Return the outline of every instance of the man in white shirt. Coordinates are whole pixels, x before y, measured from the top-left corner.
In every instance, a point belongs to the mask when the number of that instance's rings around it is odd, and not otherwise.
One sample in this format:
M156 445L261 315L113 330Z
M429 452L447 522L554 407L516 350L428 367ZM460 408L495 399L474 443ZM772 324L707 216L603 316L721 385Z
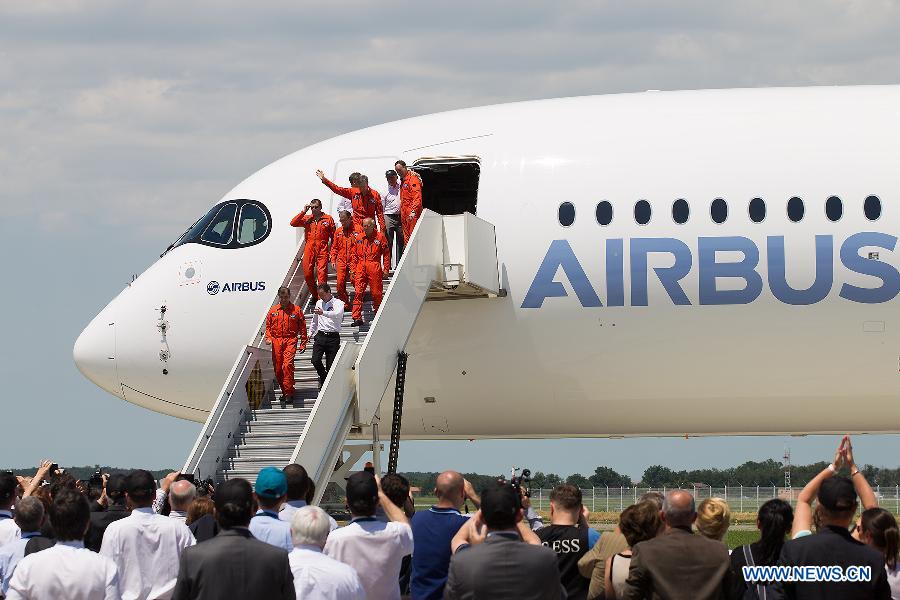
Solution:
M109 559L84 548L82 540L90 524L90 507L86 498L78 492L64 488L56 494L50 509L50 521L58 540L55 546L25 557L19 562L12 577L6 600L37 600L63 598L67 600L120 600L116 565Z
M129 474L126 486L127 504L133 508L131 515L110 524L103 535L100 554L113 560L118 570L123 600L152 599L168 600L172 595L178 573L179 561L184 549L195 544L195 539L185 524L156 513L152 506L155 495L155 480L150 472L143 470L136 470Z
M191 504L197 495L197 488L191 481L185 480L180 480L173 483L170 487L168 497L171 510L169 516L169 518L185 523L188 515L188 510Z
M359 576L368 598L383 600L400 600L399 576L403 557L413 553L413 539L408 520L402 509L397 506L383 493L375 476L368 472L362 471L349 476L346 487L347 503L353 518L351 523L332 532L328 537L324 550L326 555L353 567ZM386 523L375 518L376 507L380 504L391 521Z
M400 216L400 185L397 173L394 169L386 171L385 176L387 181L388 189L387 193L382 195L384 210L384 214L386 229L385 233L392 256L395 257L395 264L398 264L402 255L404 247L404 241Z
M289 559L297 597L312 600L364 600L366 595L356 571L350 566L324 555L322 551L330 532L329 516L319 507L307 506L299 509L295 512L291 522L292 537L294 548L289 555Z
M13 519L12 507L16 499L16 491L18 486L18 482L15 476L10 472L0 473L0 547L20 538L20 529Z
M40 530L44 520L44 510L42 502L34 497L27 497L17 501L15 520L21 531L21 537L0 547L0 597L4 596L8 589L10 580L19 561L24 557L25 549L29 539L40 535Z
M345 305L342 301L332 295L330 287L326 282L317 286L319 298L316 302L313 312L314 314L309 335L313 342L311 361L317 372L319 378L320 388L324 385L325 380L340 347L340 334ZM325 364L322 363L323 354L325 358Z
M282 469L287 481L287 486L286 501L283 503L279 512L279 519L290 524L293 516L298 509L308 505L306 499L310 491L311 481L305 468L301 465L293 463L288 465ZM338 529L338 523L329 515L330 530Z

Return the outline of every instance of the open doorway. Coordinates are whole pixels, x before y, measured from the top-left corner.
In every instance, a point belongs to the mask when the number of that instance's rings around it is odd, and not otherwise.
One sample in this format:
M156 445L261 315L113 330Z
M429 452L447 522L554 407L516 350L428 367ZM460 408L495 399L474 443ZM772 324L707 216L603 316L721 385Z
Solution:
M410 167L421 176L423 187L423 207L443 215L456 215L468 212L476 215L477 198L480 170L479 160L475 157L449 157L443 158L420 159Z

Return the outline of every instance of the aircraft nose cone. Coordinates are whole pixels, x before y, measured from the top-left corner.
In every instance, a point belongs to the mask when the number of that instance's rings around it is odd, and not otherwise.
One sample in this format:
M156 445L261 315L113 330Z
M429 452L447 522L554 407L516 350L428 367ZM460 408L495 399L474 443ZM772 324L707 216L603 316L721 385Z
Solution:
M73 351L73 358L79 370L90 380L98 386L123 399L123 395L117 372L115 350L115 326L112 320L101 314L90 323L81 333L75 343Z

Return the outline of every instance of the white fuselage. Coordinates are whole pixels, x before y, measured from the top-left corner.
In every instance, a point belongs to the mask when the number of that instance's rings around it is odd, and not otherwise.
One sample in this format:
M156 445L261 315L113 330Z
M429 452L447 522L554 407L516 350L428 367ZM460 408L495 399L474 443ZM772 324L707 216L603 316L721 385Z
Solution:
M175 247L133 282L96 317L76 343L75 358L85 375L113 394L150 409L203 422L240 349L253 337L291 262L303 234L288 223L309 199L319 197L332 212L338 199L314 177L319 167L343 186L350 171L367 173L374 188L384 191L383 173L399 157L411 164L420 158L474 156L480 161L477 215L495 225L503 298L425 303L410 339L402 433L408 438L541 437L747 433L879 432L900 430L891 410L900 396L900 331L896 303L900 282L897 236L900 226L900 180L896 163L900 131L900 86L649 93L550 100L463 110L400 121L340 136L291 154L244 180L221 200L253 199L269 208L274 226L260 244L231 250L190 243ZM747 206L752 198L763 198L768 212L762 223L751 222ZM673 221L672 206L676 198L688 201L691 215L684 225ZM721 225L711 220L710 205L717 197L727 201L728 217ZM646 226L635 223L634 204L647 199L653 214ZM786 207L791 197L801 198L806 212L799 222L789 220ZM575 223L561 227L557 211L563 201L575 205ZM842 218L827 219L824 205L830 195L841 198ZM167 362L160 361L161 337L156 325L165 304ZM612 204L612 222L600 226L594 212L602 200ZM869 221L862 209L868 196L880 199L880 217ZM240 284L237 291L207 293L210 281Z

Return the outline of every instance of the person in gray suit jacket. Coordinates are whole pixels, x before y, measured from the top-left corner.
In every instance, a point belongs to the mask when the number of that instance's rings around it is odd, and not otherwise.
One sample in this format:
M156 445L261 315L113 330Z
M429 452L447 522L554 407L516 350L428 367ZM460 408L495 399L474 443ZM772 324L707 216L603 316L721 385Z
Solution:
M454 541L455 555L451 558L447 583L444 590L444 600L471 600L505 598L515 598L519 600L550 600L554 598L565 599L567 594L561 584L555 551L541 545L529 528L518 527L524 516L518 491L507 482L497 482L488 486L481 494L481 509L471 521L463 526ZM521 535L529 535L537 545L523 543Z
M226 598L265 598L269 600L295 600L295 589L287 551L255 539L248 528L253 512L253 494L249 481L234 478L216 489L215 513L221 532L214 538L185 550L181 557L179 571L172 600L208 600Z
M730 587L730 561L727 547L722 542L693 534L691 527L697 516L694 498L690 492L683 490L674 490L667 493L661 513L665 526L665 532L656 538L638 543L633 547L628 577L622 597L626 600L650 599L683 600L724 600Z

